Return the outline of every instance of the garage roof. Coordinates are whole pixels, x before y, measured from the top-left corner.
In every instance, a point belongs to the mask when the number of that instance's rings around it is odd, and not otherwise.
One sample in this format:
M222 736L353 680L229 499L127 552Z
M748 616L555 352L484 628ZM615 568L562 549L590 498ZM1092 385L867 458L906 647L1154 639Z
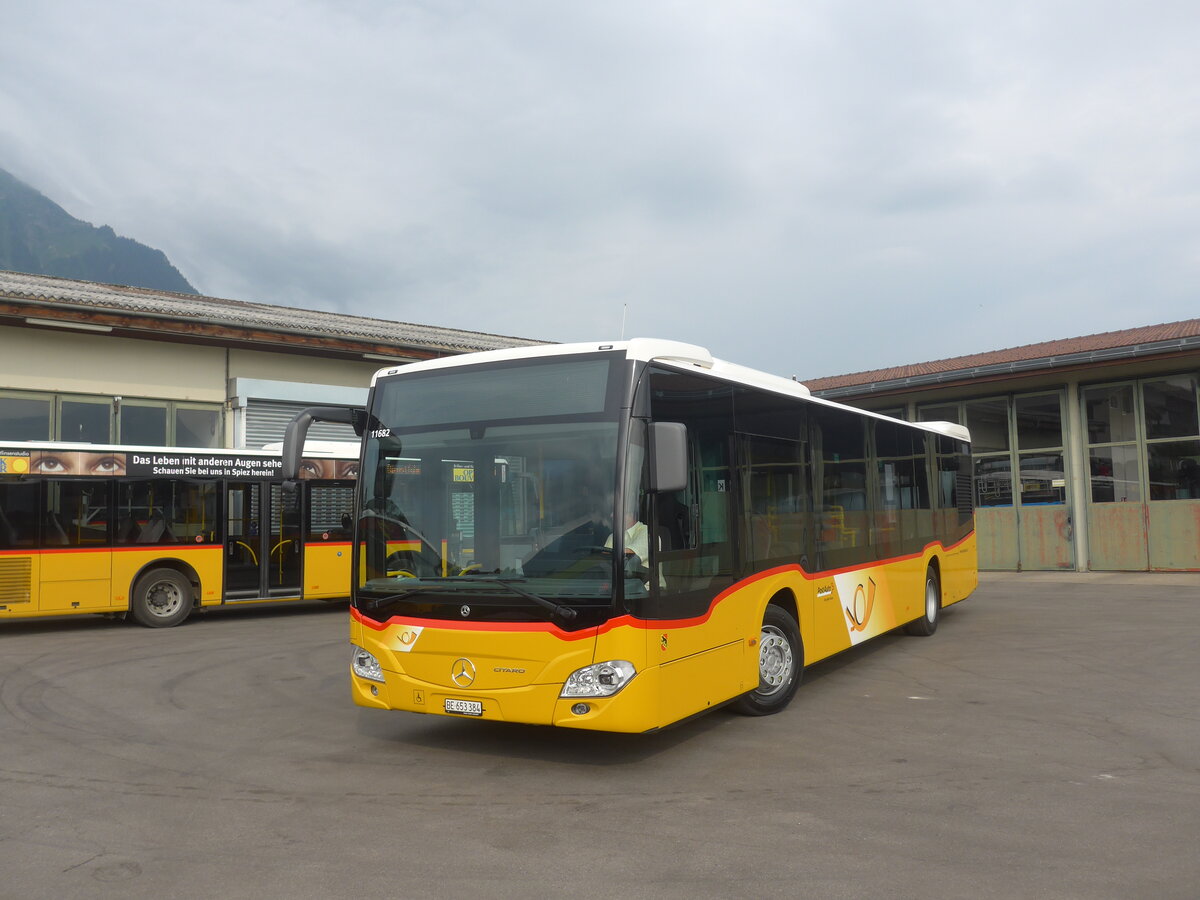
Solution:
M422 357L541 344L546 342L532 339L377 319L337 313L81 281L0 270L0 316L44 316L61 321L143 330L152 322L159 333L187 334L194 339L236 339L270 343L286 336L302 336L309 350L326 349L353 352L389 352Z
M860 395L882 391L954 383L992 375L1027 373L1067 366L1096 364L1110 361L1200 349L1200 318L1048 341L982 353L908 365L816 379L805 379L805 384L816 394L829 397Z

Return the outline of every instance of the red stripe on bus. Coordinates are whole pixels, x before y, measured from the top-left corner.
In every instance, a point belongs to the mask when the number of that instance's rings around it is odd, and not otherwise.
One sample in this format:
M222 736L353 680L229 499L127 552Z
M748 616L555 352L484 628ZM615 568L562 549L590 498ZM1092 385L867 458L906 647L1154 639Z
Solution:
M647 630L674 629L701 625L710 619L717 606L725 599L757 582L776 575L792 572L798 573L807 581L889 565L921 557L932 548L941 547L943 552L949 552L969 540L974 534L973 529L968 535L948 546L936 540L927 544L921 552L874 561L869 564L808 573L798 564L789 564L758 572L728 587L716 596L705 613L692 618L671 620L639 619L627 614L611 619L600 625L576 632L567 632L550 622L516 623L487 623L463 621L425 619L395 616L382 623L367 617L353 606L350 611L353 618L365 626L380 632L393 625L410 625L437 629L509 633L525 633L543 632L563 640L579 640L597 636L620 627L629 627Z
M546 632L564 640L578 640L593 637L598 633L599 627L595 626L576 632L566 632L551 623L493 623L480 627L484 623L448 620L435 620L393 616L383 623L368 618L355 607L351 607L351 616L365 626L377 631L382 631L394 625L409 625L449 630L485 631L492 633ZM437 625L429 625L434 621Z

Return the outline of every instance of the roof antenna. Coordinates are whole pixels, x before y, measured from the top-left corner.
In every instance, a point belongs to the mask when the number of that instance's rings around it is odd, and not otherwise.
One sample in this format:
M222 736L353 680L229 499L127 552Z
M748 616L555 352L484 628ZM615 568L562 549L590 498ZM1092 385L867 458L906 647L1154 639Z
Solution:
M620 338L623 342L625 334L626 321L628 309L628 304L627 302L623 304L623 311Z

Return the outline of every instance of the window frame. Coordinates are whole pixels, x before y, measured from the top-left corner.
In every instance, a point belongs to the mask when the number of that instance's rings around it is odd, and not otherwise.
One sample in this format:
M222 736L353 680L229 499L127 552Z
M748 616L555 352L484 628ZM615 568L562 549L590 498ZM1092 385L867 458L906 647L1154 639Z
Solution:
M77 403L107 407L108 434L103 440L86 441L82 443L114 444L129 446L195 446L206 449L220 449L225 445L225 403L175 400L144 397L125 397L118 395L90 394L44 391L0 390L0 398L48 403L48 432L45 436L25 437L10 436L4 433L4 420L0 420L0 440L30 442L58 442L79 443L78 439L72 441L70 436L63 436L63 403ZM122 416L125 408L163 408L166 418L164 440L148 442L124 440ZM179 444L177 421L179 412L192 410L211 412L215 417L214 441L209 444Z
M1200 497L1154 497L1154 484L1151 479L1151 458L1153 449L1167 445L1191 442L1200 450L1200 371L1186 370L1118 380L1092 383L1080 385L1080 412L1082 433L1086 442L1084 447L1090 464L1095 451L1134 450L1138 497L1115 498L1099 500L1094 499L1094 476L1089 472L1088 503L1154 503L1196 500ZM1192 381L1193 400L1197 405L1197 433L1150 438L1145 394L1147 385L1186 377ZM1127 387L1132 394L1133 438L1092 442L1089 427L1087 396L1089 391L1113 390Z
M917 421L944 421L943 417L927 417L931 410L944 411L954 408L958 416L951 420L961 425L967 421L967 407L973 403L985 403L1004 400L1006 404L1007 449L979 451L972 433L971 457L972 497L975 509L1012 509L1023 507L1054 505L1059 506L1070 506L1070 457L1066 441L1066 431L1068 410L1065 386L950 401L933 401L917 408ZM1018 427L1017 406L1020 401L1041 397L1057 397L1059 410L1059 441L1058 445L1034 446L1022 446ZM1026 480L1022 476L1022 460L1056 455L1062 462L1062 485L1057 485L1058 478L1051 478L1050 490L1061 490L1063 499L1044 502L1024 500ZM980 500L980 467L994 461L1008 461L1008 502L983 504Z
M34 401L46 404L46 419L47 431L46 435L33 437L27 436L9 437L3 433L4 425L7 420L0 418L0 439L8 441L31 442L35 443L44 441L49 442L53 440L53 436L56 432L56 413L55 394L50 393L10 390L0 390L0 400Z

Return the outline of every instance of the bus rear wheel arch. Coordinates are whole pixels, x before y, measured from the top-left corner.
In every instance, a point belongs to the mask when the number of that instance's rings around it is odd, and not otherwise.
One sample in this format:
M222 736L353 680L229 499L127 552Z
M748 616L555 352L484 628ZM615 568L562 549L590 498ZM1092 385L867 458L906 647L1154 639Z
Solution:
M940 617L942 602L939 571L936 560L931 562L927 569L925 577L922 610L921 616L905 626L906 633L918 636L930 636L936 631Z
M156 567L143 572L135 581L130 596L130 613L134 621L146 627L171 627L182 623L191 613L194 603L193 587L189 578L176 569L165 567Z
M759 685L734 701L733 709L745 715L760 716L779 712L789 704L801 682L804 666L803 645L797 621L782 605L773 602L766 607L761 625L757 648L759 652Z

